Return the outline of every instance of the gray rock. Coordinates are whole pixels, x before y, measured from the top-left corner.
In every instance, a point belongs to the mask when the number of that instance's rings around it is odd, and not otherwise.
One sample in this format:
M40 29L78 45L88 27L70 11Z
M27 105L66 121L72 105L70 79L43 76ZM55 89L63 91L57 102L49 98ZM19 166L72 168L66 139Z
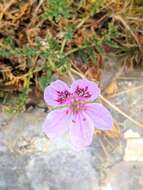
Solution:
M0 153L0 190L32 190L31 185L30 187L30 182L28 180L27 176L26 176L24 171L24 167L26 164L26 159L25 161L23 157L22 159L17 158L11 154L9 153Z
M110 171L111 173L111 178L110 185L111 189L116 190L142 190L143 188L143 162L122 162L113 167L114 168Z
M31 180L32 186L34 190L97 190L99 189L98 182L98 177L96 172L92 167L91 163L90 156L87 152L79 152L81 153L71 151L63 150L59 150L59 151L48 154L38 155L32 156L32 157L26 169L27 170L27 174L30 180Z
M105 170L115 164L116 164L122 160L124 155L125 147L126 142L122 136L119 138L112 138L99 136L95 136L92 144L88 149L89 153L90 152L92 159L92 164L97 170L101 172L102 172L104 168Z

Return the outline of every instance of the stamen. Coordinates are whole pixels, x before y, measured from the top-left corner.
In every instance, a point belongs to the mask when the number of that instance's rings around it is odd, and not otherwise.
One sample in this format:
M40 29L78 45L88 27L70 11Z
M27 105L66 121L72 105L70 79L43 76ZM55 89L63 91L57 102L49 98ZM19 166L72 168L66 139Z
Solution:
M70 92L69 93L66 89L65 91L57 91L58 97L58 99L56 101L61 104L65 102L70 95L71 95Z
M84 110L85 110L85 103L86 102L82 101L75 100L71 103L70 108L72 112L72 113L76 114Z
M76 94L80 97L88 98L92 96L91 95L88 90L88 86L84 87L86 88L80 88L78 85L75 91Z

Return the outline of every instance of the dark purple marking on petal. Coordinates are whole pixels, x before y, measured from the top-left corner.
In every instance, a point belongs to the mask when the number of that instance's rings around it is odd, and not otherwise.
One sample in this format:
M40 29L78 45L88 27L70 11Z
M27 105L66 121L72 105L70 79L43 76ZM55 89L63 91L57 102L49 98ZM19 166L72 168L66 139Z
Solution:
M69 110L66 110L66 115L68 115L69 114Z
M88 86L84 87L86 88L80 88L78 85L75 91L75 94L79 96L78 97L90 98L91 96L91 95L88 90Z
M70 95L70 91L69 93L66 89L65 91L56 91L58 96L59 97L55 100L59 103L62 104L65 102L66 102L67 98L70 97L71 93Z
M84 123L86 120L86 118L83 118Z

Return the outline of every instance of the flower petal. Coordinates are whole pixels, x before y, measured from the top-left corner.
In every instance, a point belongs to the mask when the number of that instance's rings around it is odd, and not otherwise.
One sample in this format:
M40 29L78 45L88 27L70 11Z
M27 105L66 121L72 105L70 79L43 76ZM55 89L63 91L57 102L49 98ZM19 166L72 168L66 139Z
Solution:
M72 91L79 101L80 100L85 100L90 101L88 100L92 101L96 99L100 94L100 90L97 85L97 84L93 82L86 79L81 79L77 80L73 83L71 87Z
M61 136L68 128L69 118L70 118L70 114L67 108L61 108L63 109L51 111L47 116L44 123L43 124L43 131L49 138L53 138Z
M52 82L49 86L45 88L44 95L44 99L47 104L53 106L59 106L64 105L68 102L70 94L70 90L67 84L60 80L55 80L57 81Z
M71 139L72 143L76 149L80 149L79 150L91 144L94 131L94 124L90 118L85 114L80 114L82 113L78 114L76 118L73 120L71 122L69 126L70 134Z
M92 103L94 104L89 104L85 105L87 106L85 113L86 111L86 115L87 113L88 115L94 122L94 124L97 129L106 130L110 130L112 128L113 122L112 116L110 112L102 105L97 103Z

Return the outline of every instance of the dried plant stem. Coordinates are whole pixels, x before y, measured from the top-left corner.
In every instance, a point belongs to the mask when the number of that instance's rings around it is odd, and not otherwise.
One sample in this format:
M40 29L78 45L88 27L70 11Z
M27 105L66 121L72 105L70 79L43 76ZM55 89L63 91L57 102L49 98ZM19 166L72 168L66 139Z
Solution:
M76 81L75 80L75 79L70 71L69 70L68 75L69 75L72 82Z
M102 140L100 139L99 138L99 142L102 148L105 155L108 160L109 158L109 153L108 153L104 144Z
M130 33L134 38L136 42L141 53L143 53L143 51L140 43L137 37L134 33L130 27L123 18L119 15L113 15L113 18L116 20L120 21L124 26Z
M115 148L108 138L105 136L103 136L104 139L109 145L112 149L113 150Z
M33 25L35 24L38 12L38 11L40 8L43 2L43 0L40 0L37 6L32 15L31 22L28 24L27 28L29 28ZM31 2L32 2L32 1L31 0ZM37 25L37 27L38 27L38 26Z
M87 21L90 16L90 14L88 15L84 18L82 19L80 23L76 26L76 31L78 29Z
M3 9L1 13L0 14L0 22L2 19L4 14L9 8L14 2L15 4L15 0L11 0L11 1L7 3L4 1L3 4Z
M85 74L80 73L74 69L72 68L71 67L71 71L75 74L79 76L84 79L87 78L83 75Z
M110 98L116 97L121 95L124 94L134 91L138 90L142 88L143 88L143 85L141 85L127 90L122 91L114 95L110 96Z
M64 48L66 44L66 39L64 39L62 44L61 47L60 53L62 54L64 50Z
M143 127L143 124L135 120L131 117L129 116L124 112L118 108L118 107L111 103L111 102L101 95L100 94L100 98L106 103L113 109L118 112L129 120L136 125L140 127Z
M143 78L139 77L125 77L121 76L117 78L120 80L139 80Z

